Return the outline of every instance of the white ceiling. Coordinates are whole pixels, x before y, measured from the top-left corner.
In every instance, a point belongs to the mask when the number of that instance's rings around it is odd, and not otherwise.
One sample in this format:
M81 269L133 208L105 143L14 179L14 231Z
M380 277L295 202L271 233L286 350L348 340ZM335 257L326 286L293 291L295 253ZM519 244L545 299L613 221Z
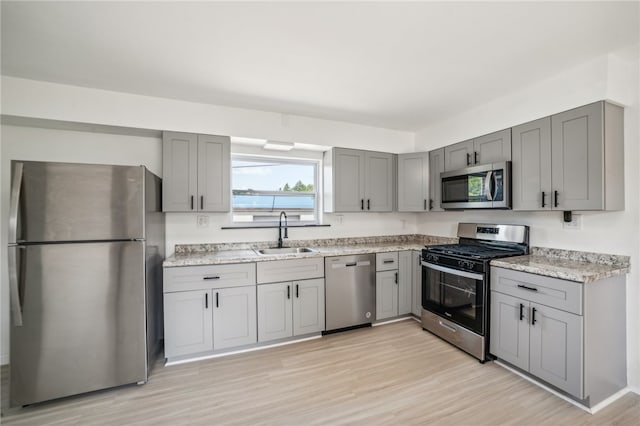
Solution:
M465 111L608 52L637 43L638 33L638 2L437 3L433 2L390 3L322 3L106 2L2 2L2 74L19 77L140 94L339 120L397 129L415 130L454 114Z

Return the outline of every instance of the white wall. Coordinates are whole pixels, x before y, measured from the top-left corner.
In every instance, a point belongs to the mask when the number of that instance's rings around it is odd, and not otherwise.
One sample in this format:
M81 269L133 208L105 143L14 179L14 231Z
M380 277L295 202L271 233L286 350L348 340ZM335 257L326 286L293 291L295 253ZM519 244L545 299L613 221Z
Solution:
M6 77L2 77L2 115L138 128L195 132L281 140L319 145L402 152L413 151L415 137L412 133L324 120L224 107L119 93ZM0 217L0 257L6 259L10 163L11 159L135 165L143 164L158 175L162 176L161 141L158 137L133 136L9 125L3 125L1 129L0 170ZM416 216L412 214L355 214L327 215L324 221L332 227L291 229L289 233L291 239L301 239L415 233ZM174 244L183 243L257 241L276 241L278 230L220 230L221 226L228 225L230 219L228 214L211 214L209 228L197 228L195 214L167 214L167 255L173 253ZM8 363L9 296L5 259L0 264L0 318L2 325L0 332L0 364Z
M418 132L416 138L416 145L419 150L429 150L501 129L602 99L609 99L625 106L625 210L620 212L585 212L582 216L582 230L563 229L562 212L525 212L487 211L430 213L418 216L418 232L446 236L455 235L457 222L470 221L526 224L531 227L530 244L540 246L629 255L631 259L631 272L627 277L627 307L628 375L630 384L638 392L640 385L640 215L639 201L640 195L638 166L640 162L638 84L640 73L637 48L602 57L485 105Z

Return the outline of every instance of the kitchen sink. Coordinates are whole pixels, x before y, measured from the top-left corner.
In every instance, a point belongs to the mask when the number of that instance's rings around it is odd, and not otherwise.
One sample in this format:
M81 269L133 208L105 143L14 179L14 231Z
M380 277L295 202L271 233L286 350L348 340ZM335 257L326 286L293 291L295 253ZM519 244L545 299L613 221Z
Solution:
M306 247L281 247L283 248L271 247L273 248L259 249L255 250L257 254L262 255L294 254L303 253L308 253L316 251Z

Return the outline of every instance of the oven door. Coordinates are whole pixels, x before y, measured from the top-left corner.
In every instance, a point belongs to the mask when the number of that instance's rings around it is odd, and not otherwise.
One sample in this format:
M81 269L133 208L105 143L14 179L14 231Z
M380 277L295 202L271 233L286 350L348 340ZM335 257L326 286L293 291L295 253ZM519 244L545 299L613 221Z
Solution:
M427 310L440 315L473 331L480 335L484 335L484 314L486 299L486 283L483 274L462 271L422 261L422 307Z
M510 162L504 162L475 166L460 170L441 173L442 196L441 203L442 208L447 209L493 208L507 209L511 207L510 200Z

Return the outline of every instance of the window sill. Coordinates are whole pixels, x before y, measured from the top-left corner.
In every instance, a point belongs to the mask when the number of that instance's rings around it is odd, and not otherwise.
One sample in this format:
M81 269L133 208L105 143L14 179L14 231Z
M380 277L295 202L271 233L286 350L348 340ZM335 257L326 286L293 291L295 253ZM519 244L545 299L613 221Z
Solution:
M248 223L246 224L235 224L219 228L224 230L231 229L247 229L266 228L279 228L278 224L269 223L261 224L257 223L253 224ZM285 227L290 228L295 228L318 227L328 227L332 225L328 224L289 224Z

